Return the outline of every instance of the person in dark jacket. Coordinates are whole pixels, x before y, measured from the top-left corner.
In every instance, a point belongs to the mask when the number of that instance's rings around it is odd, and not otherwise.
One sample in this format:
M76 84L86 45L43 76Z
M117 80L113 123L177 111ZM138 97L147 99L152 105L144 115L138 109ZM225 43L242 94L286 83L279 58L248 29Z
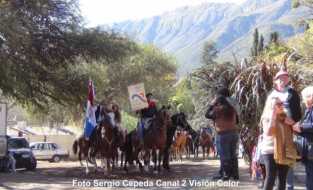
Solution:
M303 102L305 103L306 107L306 108L303 121L298 123L293 126L293 130L303 137L302 140L303 150L302 152L303 162L305 166L306 174L306 186L307 190L312 190L313 188L313 86L312 86L305 88L302 92Z
M140 120L137 127L139 133L141 145L142 143L143 145L144 131L148 129L153 119L157 112L157 108L156 103L153 99L153 94L151 93L147 93L146 97L147 99L148 107L143 109L139 111L140 115Z
M222 88L217 91L216 99L209 105L208 110L205 115L205 117L214 121L215 126L217 134L216 137L216 143L218 151L220 154L220 167L219 174L212 179L222 179L227 180L232 176L235 180L239 180L238 163L237 152L239 137L236 126L238 122L238 114L234 101L230 101L230 91L226 88Z

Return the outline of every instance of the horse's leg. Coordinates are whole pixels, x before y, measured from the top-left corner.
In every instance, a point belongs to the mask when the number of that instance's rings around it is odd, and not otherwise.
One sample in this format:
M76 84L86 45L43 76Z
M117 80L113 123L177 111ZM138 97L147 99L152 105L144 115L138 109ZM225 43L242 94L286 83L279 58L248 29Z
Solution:
M157 168L157 152L154 148L152 151L152 157L154 165L154 170L158 169Z
M197 158L198 158L199 148L196 143L195 145L195 152L194 157Z
M89 170L88 161L86 157L85 162L86 160L86 166L85 173L88 174L89 174Z
M183 159L183 156L184 152L183 145L181 145L179 151L180 149L180 160L182 163Z
M150 152L152 150L146 150L145 149L143 158L144 162L144 167L147 173L149 171L150 165L150 160L151 158L150 159L151 155L153 159L154 157L153 152L154 151Z
M83 166L81 155L82 157L82 153L79 149L78 156L78 157L81 167L84 167L84 164Z
M109 174L112 170L112 168L110 164L110 159L107 158L106 160L107 162L107 166L108 172Z
M161 170L161 163L163 152L159 149L157 150L158 160L158 172L162 171Z
M117 159L116 160L116 156L113 156L112 159L113 160L112 163L112 172L115 168L115 164Z
M203 159L205 159L205 152L206 150L204 145L202 145L202 146Z
M134 157L135 155L136 162L139 166L140 171L142 174L143 170L143 166L139 159L139 155L140 149L137 149L135 152Z
M103 170L104 172L105 170L105 160L104 159L106 158L102 157L101 160L101 167Z
M189 152L188 145L186 144L185 148L186 152L185 150L186 154L186 158L189 158Z

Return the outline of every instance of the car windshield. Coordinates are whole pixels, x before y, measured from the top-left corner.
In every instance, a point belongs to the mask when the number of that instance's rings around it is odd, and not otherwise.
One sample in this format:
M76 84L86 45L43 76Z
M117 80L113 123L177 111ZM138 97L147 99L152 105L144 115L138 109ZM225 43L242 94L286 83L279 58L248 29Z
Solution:
M29 148L29 146L28 142L24 139L20 138L22 139L9 139L8 142L8 148L14 149L23 148Z

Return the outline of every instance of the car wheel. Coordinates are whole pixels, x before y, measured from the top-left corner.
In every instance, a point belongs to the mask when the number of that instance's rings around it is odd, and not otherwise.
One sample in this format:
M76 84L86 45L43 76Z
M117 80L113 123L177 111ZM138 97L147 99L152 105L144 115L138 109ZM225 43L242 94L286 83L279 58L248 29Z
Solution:
M32 157L30 160L30 161L26 167L26 169L32 171L36 169L37 164L37 160L36 159Z
M55 162L60 162L61 159L60 156L56 155L54 157L53 155L52 161Z

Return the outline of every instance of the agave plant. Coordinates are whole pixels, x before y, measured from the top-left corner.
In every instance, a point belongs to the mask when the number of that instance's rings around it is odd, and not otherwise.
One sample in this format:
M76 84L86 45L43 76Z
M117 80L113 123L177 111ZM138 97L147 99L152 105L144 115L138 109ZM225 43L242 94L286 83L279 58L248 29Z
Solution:
M199 114L204 114L208 104L219 87L224 86L229 88L233 96L239 103L241 109L240 118L240 137L244 150L244 155L247 161L251 162L252 149L256 142L259 132L259 122L268 93L272 90L273 84L273 76L281 69L287 70L287 64L293 54L287 53L283 57L282 61L279 63L261 57L249 60L244 59L241 64L234 65L229 63L213 65L202 68L193 73L193 79L200 89L200 91L205 98L196 97L201 106L196 108L197 112L195 117L198 118ZM305 86L312 83L312 71L303 71L299 70L299 67L291 64L289 70L291 80L291 84L298 92ZM203 102L206 98L207 102ZM204 118L202 115L199 117ZM198 121L197 123L202 123Z

